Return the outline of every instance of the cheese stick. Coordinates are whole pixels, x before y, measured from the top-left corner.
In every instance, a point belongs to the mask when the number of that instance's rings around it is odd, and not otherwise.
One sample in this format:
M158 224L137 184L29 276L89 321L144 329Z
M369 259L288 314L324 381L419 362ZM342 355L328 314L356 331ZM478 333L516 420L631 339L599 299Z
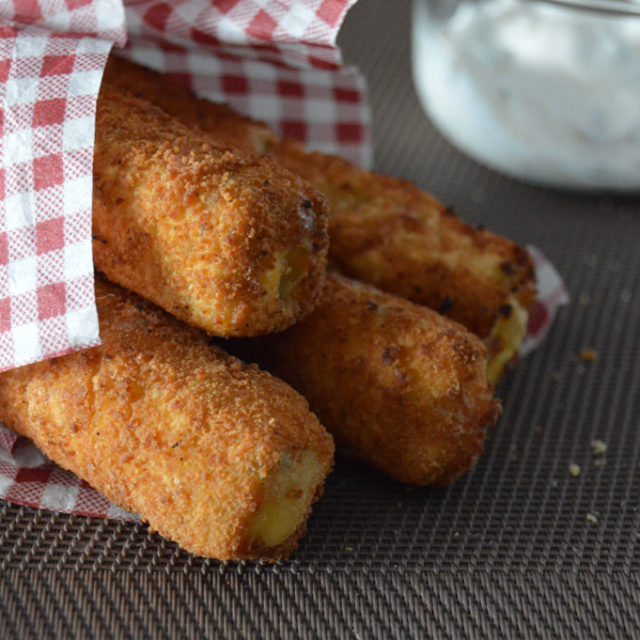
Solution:
M152 305L110 284L98 281L96 289L102 346L0 374L0 421L30 439L51 459L84 479L113 502L140 515L153 529L191 552L224 560L259 558L271 560L289 555L303 534L311 503L319 496L325 478L332 465L333 443L302 397L284 383L210 345L207 335L180 323Z
M289 383L309 400L311 408L334 437L339 451L360 459L399 481L421 485L447 486L473 467L482 449L487 427L493 425L501 411L486 377L486 350L482 342L463 327L431 310L330 272L321 302L311 315L285 332L256 339L232 342L231 346L245 359L252 359Z
M104 78L107 85L125 88L157 104L183 122L198 126L219 143L270 155L285 167L305 179L327 197L331 205L329 227L331 261L341 272L389 292L429 307L461 323L484 340L488 348L488 374L491 382L498 380L506 364L514 358L526 333L529 311L535 299L535 276L531 260L526 251L510 241L487 231L476 229L460 221L450 209L406 181L365 171L341 158L319 153L309 153L296 141L280 141L266 126L235 113L227 107L194 97L187 91L174 87L169 91L163 78L154 72L113 56L108 63Z
M250 336L284 329L312 309L321 290L327 255L327 205L323 197L304 182L268 159L217 147L208 136L183 125L154 106L121 91L103 85L98 101L94 163L93 241L95 264L109 279L149 299L182 320L219 336Z

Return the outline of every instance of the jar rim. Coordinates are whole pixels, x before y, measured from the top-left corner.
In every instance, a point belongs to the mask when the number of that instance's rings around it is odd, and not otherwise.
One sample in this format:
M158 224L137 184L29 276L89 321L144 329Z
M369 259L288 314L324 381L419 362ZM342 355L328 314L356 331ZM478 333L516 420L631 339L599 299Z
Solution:
M556 5L571 9L583 10L614 15L640 16L640 4L626 0L534 0L543 3Z

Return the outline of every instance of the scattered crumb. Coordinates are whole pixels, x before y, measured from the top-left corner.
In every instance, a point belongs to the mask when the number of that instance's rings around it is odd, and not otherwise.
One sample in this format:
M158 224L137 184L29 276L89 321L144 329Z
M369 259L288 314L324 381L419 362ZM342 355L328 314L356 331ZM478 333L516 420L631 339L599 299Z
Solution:
M598 522L598 518L593 514L591 513L587 513L586 518L586 520L590 523L595 524Z
M593 349L583 349L580 353L580 357L585 361L594 361L597 359L598 355L597 351Z
M607 444L601 440L597 439L591 442L592 453L596 456L600 456L604 454L607 450Z
M579 477L581 473L581 469L579 465L572 463L569 467L569 473L575 478Z
M601 458L597 458L593 463L596 468L600 468L604 467L606 462L605 459Z
M343 549L347 552L350 553L354 551L354 548L349 546L347 546Z

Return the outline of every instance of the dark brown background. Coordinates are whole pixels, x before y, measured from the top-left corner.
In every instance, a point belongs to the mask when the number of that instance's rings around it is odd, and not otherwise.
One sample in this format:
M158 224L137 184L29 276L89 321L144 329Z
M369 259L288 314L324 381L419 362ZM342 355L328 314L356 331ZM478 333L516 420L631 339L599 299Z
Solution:
M409 2L361 0L348 17L341 36L346 61L360 65L369 82L373 114L377 170L410 179L455 207L466 220L543 249L566 280L573 302L561 312L548 339L499 390L506 410L475 471L449 490L420 490L402 487L361 466L340 459L310 522L308 536L290 561L276 565L219 563L191 557L139 526L42 512L0 502L0 638L97 637L389 638L437 636L504 637L629 637L639 628L640 576L639 448L640 443L640 200L572 194L532 187L494 174L457 153L433 130L420 109L410 79ZM609 444L604 467L596 468L589 443L597 437ZM598 359L588 364L577 357L582 348L597 349ZM571 461L581 465L582 475L574 479L567 471ZM597 523L588 523L587 512L597 515Z

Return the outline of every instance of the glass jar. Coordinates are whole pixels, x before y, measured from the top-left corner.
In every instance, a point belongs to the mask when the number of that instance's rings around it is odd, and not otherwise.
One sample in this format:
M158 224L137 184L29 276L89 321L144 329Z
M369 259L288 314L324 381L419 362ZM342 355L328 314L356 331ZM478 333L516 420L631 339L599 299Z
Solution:
M549 185L581 189L640 191L640 2L615 0L586 1L518 0L414 0L413 33L413 71L418 94L433 122L451 142L477 160L513 176Z

